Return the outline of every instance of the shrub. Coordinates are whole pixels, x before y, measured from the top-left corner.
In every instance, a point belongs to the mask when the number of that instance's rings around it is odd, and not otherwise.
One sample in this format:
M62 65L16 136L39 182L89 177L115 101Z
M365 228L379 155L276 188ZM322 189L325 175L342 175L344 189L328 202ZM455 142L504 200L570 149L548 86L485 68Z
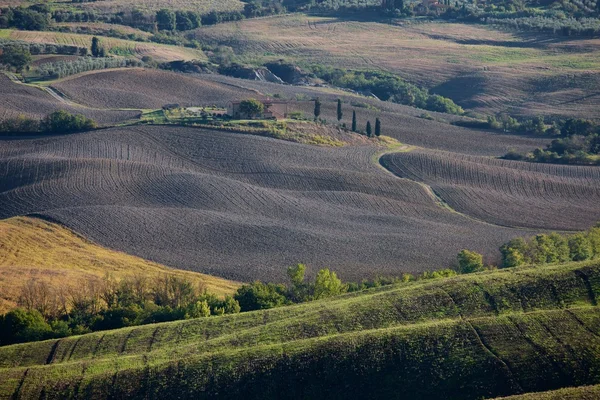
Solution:
M42 130L46 132L57 133L64 133L95 129L97 126L95 121L78 114L74 115L62 110L49 114L42 122Z
M287 304L288 302L285 296L286 288L282 285L278 285L271 283L266 284L261 282L256 281L254 283L240 287L234 297L238 302L242 311L248 311L272 308Z
M475 272L482 271L484 267L483 262L483 256L480 254L472 251L466 250L462 250L457 254L459 270L462 273L471 273Z
M52 328L45 320L43 316L36 310L27 311L17 308L0 317L0 344L5 345L22 342L41 340L52 337Z
M8 46L3 48L0 52L0 63L8 65L15 68L17 72L21 72L31 61L31 54L28 48L26 48L19 46Z

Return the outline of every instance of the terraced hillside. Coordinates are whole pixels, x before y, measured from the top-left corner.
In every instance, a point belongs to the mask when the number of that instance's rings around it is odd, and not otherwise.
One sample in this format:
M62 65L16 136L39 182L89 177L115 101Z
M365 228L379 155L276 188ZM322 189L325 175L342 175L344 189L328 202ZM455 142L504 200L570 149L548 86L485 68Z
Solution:
M517 235L531 235L531 231L499 227L467 218L438 205L434 197L421 184L399 179L378 166L374 159L380 149L370 146L331 148L304 145L260 137L197 129L159 126L116 128L90 133L35 139L3 141L0 147L0 218L36 213L51 217L100 244L171 266L243 281L256 279L283 280L286 265L305 262L317 269L326 266L334 268L345 278L359 280L367 276L438 269L453 262L458 251L466 247L484 253L491 262L498 260L498 246Z
M570 230L571 229L585 229L590 226L590 221L600 221L600 170L595 167L528 163L422 150L403 153L387 154L381 158L381 164L398 176L424 183L432 188L441 199L451 207L465 214L500 225Z
M83 282L99 281L108 273L116 279L140 275L150 278L165 274L186 278L196 284L200 284L210 292L219 295L230 295L239 287L237 283L201 274L171 269L164 266L136 257L104 248L85 239L79 235L55 223L38 219L25 217L16 217L0 221L0 315L16 306L18 297L22 288L29 279L47 283L50 290L75 288Z
M63 99L57 94L43 91L42 89L13 82L5 74L0 74L0 119L13 118L21 114L33 118L41 118L48 114L58 110L65 110L77 114L82 114L89 118L92 118L100 124L112 124L138 117L141 112L130 110L114 110L83 107Z
M241 58L252 61L284 58L300 64L313 63L352 69L368 69L392 72L445 96L455 99L460 105L484 113L508 112L521 115L556 115L599 119L598 106L600 99L597 92L600 64L600 40L558 39L537 34L511 33L477 25L433 22L398 25L293 14L284 16L256 19L199 28L197 38L231 46Z
M20 399L37 398L224 398L276 399L284 392L289 398L340 399L349 397L395 398L478 399L546 391L600 383L600 313L596 303L600 290L600 267L597 262L495 271L430 281L421 281L345 295L338 298L270 310L144 326L0 348L0 396ZM594 390L581 388L568 391Z

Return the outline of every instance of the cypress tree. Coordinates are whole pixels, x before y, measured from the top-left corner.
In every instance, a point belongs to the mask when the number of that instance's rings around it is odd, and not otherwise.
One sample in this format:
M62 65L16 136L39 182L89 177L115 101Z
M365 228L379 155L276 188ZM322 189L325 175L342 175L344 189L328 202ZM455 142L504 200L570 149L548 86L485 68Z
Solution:
M321 113L321 102L319 98L316 98L315 100L314 113L314 119L316 122Z
M91 48L91 52L94 57L98 57L100 52L100 46L99 42L100 42L98 38L94 36L92 39Z
M381 133L381 123L379 119L380 118L376 118L375 125L375 136L379 137Z
M370 137L372 136L372 130L370 121L367 121L366 128L366 134L369 138Z
M357 128L357 123L356 114L355 110L353 110L352 123L352 131L355 132L356 132Z
M343 116L342 105L341 99L338 99L337 102L337 117L338 121L341 121Z

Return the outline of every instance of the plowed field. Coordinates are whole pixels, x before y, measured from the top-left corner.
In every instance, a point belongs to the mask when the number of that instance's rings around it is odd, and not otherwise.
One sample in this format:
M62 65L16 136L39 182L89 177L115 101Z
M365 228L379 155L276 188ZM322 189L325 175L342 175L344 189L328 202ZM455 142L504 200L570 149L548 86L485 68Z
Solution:
M439 206L429 192L419 184L395 177L371 162L376 149L369 147L324 148L278 141L273 139L186 128L147 127L106 130L92 133L40 139L3 141L0 147L0 218L33 213L49 216L104 245L172 266L243 280L260 279L283 279L286 265L304 261L315 267L332 267L348 280L376 274L393 274L439 268L453 261L456 253L465 247L484 253L492 261L498 256L497 247L510 238L531 232L502 228L474 221Z
M427 184L452 208L482 220L497 224L511 226L522 226L541 229L586 229L600 219L600 169L594 167L528 163L429 151L413 151L406 153L387 154L380 160L383 165L398 176Z
M12 82L6 75L0 73L0 119L9 118L13 118L21 114L25 115L32 118L41 118L48 114L58 110L65 110L73 113L82 114L97 121L100 124L112 124L133 118L141 113L137 111L121 111L81 107L71 103L64 102L44 91L38 88Z

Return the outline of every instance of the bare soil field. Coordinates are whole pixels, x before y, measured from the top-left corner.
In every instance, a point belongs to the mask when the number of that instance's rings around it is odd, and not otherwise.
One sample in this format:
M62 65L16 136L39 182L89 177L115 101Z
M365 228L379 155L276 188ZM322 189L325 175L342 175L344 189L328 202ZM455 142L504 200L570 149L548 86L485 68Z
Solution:
M314 270L326 266L336 269L344 279L361 279L367 276L436 269L452 263L457 252L466 247L485 254L489 261L497 261L497 247L512 237L533 233L527 230L504 228L476 221L441 207L423 185L393 176L372 161L377 148L369 146L327 148L290 143L267 138L188 128L162 127L107 129L91 133L25 140L5 140L0 147L0 218L36 213L53 218L100 244L170 266L246 281L254 279L283 280L286 265L306 261Z
M158 61L190 60L206 58L201 50L162 44L142 42L106 37L101 37L102 46L106 48L109 52L117 50L121 53L128 52L133 56L140 58L144 56L149 56ZM90 47L93 35L44 31L0 30L0 34L8 39L21 40L34 43L50 43L72 45L83 47Z
M203 105L214 105L224 107L231 100L259 96L255 91L245 90L228 85L200 79L187 75L151 69L135 69L97 71L83 75L70 77L52 85L74 101L91 107L110 108L139 108L148 109L159 108L166 104L177 103L182 106Z
M494 156L502 156L511 149L526 152L550 143L550 138L530 137L464 128L447 124L463 118L452 115L427 111L435 120L428 120L419 117L425 110L377 100L330 88L293 86L232 78L219 75L200 75L202 79L220 82L245 90L254 90L266 95L274 95L293 100L298 99L312 99L319 97L322 101L322 117L330 123L337 122L337 98L343 99L343 118L341 122L351 127L352 110L356 110L359 129L364 130L368 119L373 123L378 116L382 122L382 134L392 137L406 144L434 149L438 149L467 154ZM293 108L302 111L306 117L313 118L314 102L307 100L293 101Z
M600 169L594 167L528 163L462 155L424 150L384 155L381 160L381 164L400 177L424 183L432 188L449 206L463 213L494 224L542 229L587 229L600 219Z
M48 114L58 110L64 110L73 113L82 114L97 121L100 125L116 123L134 118L140 115L140 111L122 111L81 107L71 103L63 102L38 88L13 82L5 75L0 73L0 118L13 118L21 114L33 118L41 118Z
M199 39L230 44L239 56L251 60L285 58L301 64L318 63L353 69L374 69L396 73L411 82L430 88L435 92L454 98L462 105L483 112L509 111L513 113L530 115L547 114L584 116L588 118L600 118L597 86L589 86L587 82L598 81L600 66L600 39L570 39L505 32L482 26L450 23L428 23L397 25L362 22L322 17L310 17L296 14L292 15L255 19L200 28L197 34ZM569 90L540 85L540 81L556 81L570 79Z

